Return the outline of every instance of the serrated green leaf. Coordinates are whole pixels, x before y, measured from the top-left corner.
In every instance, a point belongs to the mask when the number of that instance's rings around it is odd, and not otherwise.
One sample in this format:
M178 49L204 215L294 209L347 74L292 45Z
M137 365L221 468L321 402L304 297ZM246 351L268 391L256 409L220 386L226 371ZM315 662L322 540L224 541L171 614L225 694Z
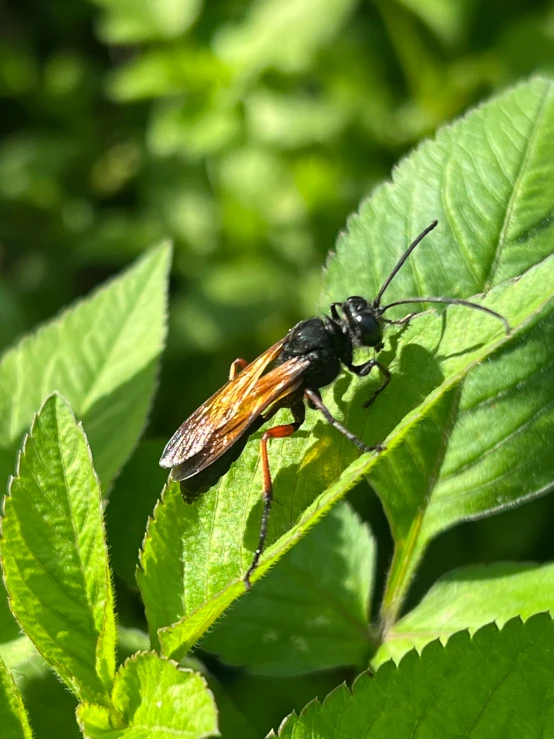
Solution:
M538 739L554 733L554 715L552 699L554 688L554 625L549 615L541 614L530 619L524 624L518 619L512 620L499 632L495 625L484 626L471 639L466 631L453 635L444 648L438 641L428 645L420 656L414 651L409 653L397 667L389 661L372 677L366 674L358 678L350 692L344 685L329 695L323 704L316 702L309 704L299 717L291 716L283 723L279 732L280 739L349 739L353 737L399 739L411 737L470 737L474 739Z
M163 624L158 621L159 611L150 623L151 637L163 626L158 637L167 656L181 656L245 588L238 579L249 567L257 541L261 514L261 475L257 443L250 443L225 479L192 506L183 503L177 485L171 485L165 492L146 537L139 583L145 602L163 601L160 582L162 570L168 593L172 593L172 607L165 612ZM388 425L394 429L386 439L387 448L380 458L386 458L410 430L443 403L443 399L473 367L509 340L490 317L478 311L451 310L446 322L433 313L419 318L398 340L397 353L401 365L414 346L427 365L424 371L427 396L420 397L420 406L410 393L411 379L397 372L391 386L403 384L405 392L391 392L386 395L390 410L381 430L360 404L371 392L361 383L338 380L325 396L325 400L338 417L346 416L346 425L369 443L382 441ZM365 455L340 472L357 453L353 446L313 415L306 424L306 430L285 442L272 445L271 462L276 500L269 522L269 542L275 542L267 551L252 579L256 580L300 538L322 515L378 462L376 455ZM492 290L487 301L508 317L517 337L544 302L543 288L554 280L554 258L531 270L514 283L506 283ZM173 620L181 607L182 619L176 624ZM410 402L418 407L408 413ZM390 365L394 373L398 366L395 361Z
M201 648L218 653L226 663L245 666L253 673L269 675L291 675L322 670L344 665L365 666L370 647L369 614L369 601L372 590L375 544L368 528L346 503L337 507L289 553L247 597L241 599L203 639ZM151 604L160 608L162 604Z
M5 498L0 546L5 580L12 610L18 621L45 659L79 698L107 704L115 670L115 624L112 592L103 524L102 502L99 483L94 471L86 436L63 398L56 393L48 399L35 419L20 456L17 476L11 480L9 495Z
M215 703L203 677L193 671L180 669L176 663L165 660L153 653L140 653L127 660L117 673L112 694L113 709L84 702L78 707L77 716L84 735L91 739L117 739L121 737L127 739L148 739L154 735L160 739L179 737L186 739L202 739L219 735Z
M33 734L30 725L28 715L21 696L9 671L0 657L0 722L2 739L32 739Z
M392 183L380 185L348 222L348 230L339 237L336 252L328 261L321 307L324 311L332 301L343 300L350 295L374 296L411 240L435 218L440 225L415 251L385 293L385 302L418 295L469 297L521 274L552 254L552 202L549 185L554 179L554 81L538 78L514 88L472 111L460 121L440 129L434 140L425 142L394 170Z
M497 285L479 300L507 317L513 333L507 338L499 321L479 311L451 306L441 316L432 311L413 320L408 327L390 327L381 359L392 371L392 383L368 412L360 408L379 380L340 377L323 396L332 412L368 444L386 441L386 451L379 456L364 456L347 467L359 454L351 444L311 413L301 432L290 439L271 443L270 459L276 499L269 522L268 549L253 579L257 579L303 535L352 485L370 472L382 497L396 542L396 554L386 599L387 621L393 621L424 545L421 524L445 453L452 454L450 439L455 437L460 398L472 388L472 371L490 356L498 369L496 373L482 370L490 385L480 379L473 396L484 391L499 431L512 419L498 420L495 408L503 391L527 377L534 406L549 386L544 354L535 343L550 346L544 334L553 310L554 259L548 229L546 183L554 180L547 153L537 159L535 146L548 149L554 139L546 135L554 123L554 85L540 79L508 93L439 134L436 142L426 144L398 168L394 184L380 188L350 223L328 271L328 300L338 300L352 294L376 294L379 285L409 242L427 223L411 214L431 210L432 216L444 217L442 224L421 246L390 287L390 300L414 293L468 295L465 291ZM142 564L146 571L152 562L162 563L183 596L176 595L163 623L153 622L166 656L181 655L244 589L238 578L246 571L257 543L262 505L258 445L254 440L219 485L190 507L180 501L177 489L170 488L155 515L165 536L147 536ZM462 157L480 153L472 139L491 141L499 120L517 119L517 109L536 119L525 131L534 140L512 183L505 171L514 157L511 138L502 130L490 161L492 190L479 191L478 196L453 199L452 182L472 164ZM518 441L525 439L526 464L534 465L533 475L517 476L509 492L509 502L520 502L547 489L554 476L554 458L536 443L531 424L524 425ZM392 472L384 483L385 472L399 469L398 459L409 459L412 439L420 440L415 458L400 487ZM508 500L497 500L494 483L480 513L501 509ZM151 602L159 596L159 585L141 578L143 597ZM510 454L510 474L502 478L501 496L508 496L507 485L521 460ZM447 525L478 512L460 496L461 508ZM540 434L554 421L550 404L541 416ZM487 171L485 154L466 185ZM450 223L458 234L479 233L479 239L456 241ZM491 440L486 423L480 440L490 452ZM507 207L510 215L500 235L494 229L503 222ZM430 536L439 517L435 516L426 525ZM475 454L476 436L464 453ZM502 217L493 210L504 197ZM516 357L508 370L502 357ZM178 541L181 556L171 561ZM533 361L521 363L523 350ZM180 606L183 610L179 622L173 621ZM498 464L497 456L490 453L492 467Z
M66 396L79 419L83 421L93 451L96 469L103 485L108 486L133 449L145 423L155 386L158 358L163 348L165 337L167 275L170 261L170 249L166 246L152 250L120 276L22 341L3 356L0 365L0 448L7 458L11 457L11 464L2 462L2 469L13 471L20 439L47 396L56 390Z
M524 620L537 613L548 611L554 614L554 564L540 565L521 563L499 563L490 565L470 566L455 570L441 578L430 590L419 604L388 631L385 641L372 660L372 666L377 667L392 657L397 663L404 654L414 647L420 650L428 643L438 638L444 641L457 631L468 629L471 633L493 620L500 628L511 618L519 616Z
M380 187L349 224L329 265L326 300L337 300L350 293L375 294L395 262L399 233L415 234L421 227L422 212L439 219L439 228L424 241L386 291L387 302L411 295L449 295L466 297L523 274L534 265L545 264L554 251L552 236L552 201L548 193L554 186L554 83L539 78L513 90L471 113L464 121L440 131L435 142L425 144L397 170L394 184ZM541 288L546 302L518 336L490 356L490 361L464 374L464 382L444 393L432 409L402 435L402 443L381 458L369 478L383 502L397 546L382 608L386 625L395 621L416 565L432 536L462 520L494 512L547 491L554 481L554 458L540 441L554 432L554 412L551 389L554 378L550 347L554 323L552 312L553 283L550 276ZM395 377L387 393L374 406L386 428L403 403L406 410L444 376L443 366L437 367L432 358L461 349L468 331L479 341L468 320L467 327L460 327L458 340L425 353L413 343L391 368L406 378ZM372 259L359 259L364 244Z

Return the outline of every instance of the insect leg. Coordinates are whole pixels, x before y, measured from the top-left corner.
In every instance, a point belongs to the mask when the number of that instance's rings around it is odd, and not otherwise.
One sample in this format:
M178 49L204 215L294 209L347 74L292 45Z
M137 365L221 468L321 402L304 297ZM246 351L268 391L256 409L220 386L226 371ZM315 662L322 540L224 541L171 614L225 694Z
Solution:
M263 434L260 444L263 476L263 499L264 503L258 545L251 564L243 578L247 590L251 588L250 577L256 568L263 550L267 533L267 528L273 495L273 489L267 450L269 440L273 438L282 438L290 436L296 432L305 420L305 407L302 401L290 407L294 417L294 423L276 426L269 429Z
M344 426L334 418L321 399L319 392L312 390L305 390L305 396L317 410L319 410L328 422L354 444L363 452L382 451L383 449L382 445L369 446L365 444L353 434Z
M391 374L388 368L376 360L373 359L359 366L351 365L347 368L358 376L363 377L367 376L374 367L377 367L383 378L381 385L377 388L370 398L363 404L363 408L367 408L373 404L380 393L386 388L390 381Z
M429 311L425 311L421 313L414 312L407 315L400 319L394 320L387 319L381 318L382 321L388 324L395 325L403 325L409 323L411 319L418 315L422 315L422 313L426 313Z
M249 364L245 359L241 358L236 358L231 364L229 372L229 381L235 378L237 374Z

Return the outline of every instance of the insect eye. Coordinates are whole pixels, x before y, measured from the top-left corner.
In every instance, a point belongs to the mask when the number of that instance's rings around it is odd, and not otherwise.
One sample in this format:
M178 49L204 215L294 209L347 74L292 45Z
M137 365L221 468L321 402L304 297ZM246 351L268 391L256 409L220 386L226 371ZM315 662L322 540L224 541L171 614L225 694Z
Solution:
M382 330L380 325L374 316L368 313L361 313L355 316L355 318L359 333L359 339L362 345L371 347L374 346L378 346L382 341Z

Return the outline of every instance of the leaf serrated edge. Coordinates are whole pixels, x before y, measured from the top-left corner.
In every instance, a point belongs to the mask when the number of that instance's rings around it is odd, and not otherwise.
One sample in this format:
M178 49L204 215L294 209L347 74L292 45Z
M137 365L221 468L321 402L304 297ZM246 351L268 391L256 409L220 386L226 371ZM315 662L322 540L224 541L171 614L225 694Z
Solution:
M392 658L384 662L374 673L370 670L365 670L357 676L350 687L344 682L328 693L322 701L316 698L311 701L303 707L299 714L294 711L284 718L279 727L277 736L273 731L268 735L266 739L279 739L282 731L290 721L301 719L312 706L319 706L320 710L340 692L346 690L349 697L353 697L364 681L370 678L377 683L380 679L380 673L395 672L401 669L402 663L406 661L421 660L427 649L431 652L437 649L444 650L448 647L449 641L466 637L468 642L472 642L483 632L490 631L500 634L507 628L511 628L511 624L518 622L518 626L524 627L527 622L534 619L548 620L550 624L554 623L554 619L548 611L544 611L532 615L525 620L518 615L510 619L500 628L495 621L483 625L472 634L470 629L464 629L449 635L444 642L439 638L425 644L420 650L415 646L405 653L397 665Z
M105 684L101 675L97 670L97 663L99 647L104 643L103 634L99 633L95 653L95 671L100 681L106 690L106 695L109 697L115 675L116 656L115 651L117 645L115 602L113 586L113 576L110 568L100 482L95 470L92 457L92 452L85 432L81 422L78 422L70 404L60 392L54 391L44 401L39 410L34 413L31 425L17 454L16 467L16 474L9 477L8 491L4 497L0 514L0 560L3 582L8 598L8 603L13 617L23 633L31 640L38 652L47 664L51 666L64 682L62 675L66 670L59 671L56 666L61 663L57 660L53 660L44 654L42 650L26 632L15 612L13 605L14 600L8 587L2 554L2 542L6 541L3 532L3 523L7 516L5 508L7 501L13 497L11 491L13 481L19 477L21 460L27 452L27 445L33 435L38 419L47 403L54 398L60 399L66 406L75 423L75 426L83 436L92 472L100 493L99 500L101 523L109 592L109 603L113 617L114 632L113 671L110 690ZM82 690L81 682L72 675L74 685L68 685L77 697ZM103 626L106 622L107 615L105 607Z

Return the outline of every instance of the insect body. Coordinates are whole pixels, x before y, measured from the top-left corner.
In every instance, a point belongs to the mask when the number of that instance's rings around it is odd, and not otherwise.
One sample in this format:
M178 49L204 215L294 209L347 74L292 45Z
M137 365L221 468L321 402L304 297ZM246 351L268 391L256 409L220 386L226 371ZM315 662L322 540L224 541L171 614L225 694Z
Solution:
M383 377L380 385L363 407L369 407L390 381L389 369L373 358L359 365L352 363L355 347L373 347L378 352L383 346L383 328L385 324L407 323L416 313L395 321L385 319L382 313L394 306L407 303L440 302L458 304L483 311L503 321L508 332L510 327L501 315L479 304L452 298L426 297L410 298L382 306L381 299L390 282L420 241L438 224L435 220L409 247L386 280L373 302L354 295L340 303L333 303L330 308L331 317L312 318L299 323L282 339L249 364L242 360L236 360L231 368L229 381L190 416L180 427L167 444L160 461L162 467L171 469L171 477L180 483L185 502L191 502L217 482L242 452L250 436L255 432L281 408L290 408L294 419L292 423L274 426L263 433L261 440L264 504L258 545L244 579L246 587L250 587L250 577L257 565L264 546L272 497L272 485L267 452L269 439L291 436L304 422L306 404L322 413L325 419L363 452L380 452L381 446L367 446L332 416L322 400L319 390L334 381L343 367L360 377L367 376L375 367Z

